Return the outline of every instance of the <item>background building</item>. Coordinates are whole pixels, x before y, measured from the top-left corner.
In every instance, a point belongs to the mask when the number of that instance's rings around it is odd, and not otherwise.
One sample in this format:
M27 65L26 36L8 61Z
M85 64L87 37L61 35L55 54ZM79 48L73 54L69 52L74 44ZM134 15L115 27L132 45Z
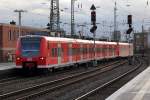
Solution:
M0 62L3 62L15 60L14 58L15 58L16 42L19 36L19 26L10 24L6 24L2 23L0 25ZM49 35L50 31L49 33L49 30L45 29L35 28L31 27L21 26L20 29L20 34L21 36L26 35L32 35L34 34L39 35L37 34L42 35L40 34L45 35Z
M145 32L141 33L134 33L134 53L139 54L143 54L144 55L148 53L150 49L150 34L148 32Z

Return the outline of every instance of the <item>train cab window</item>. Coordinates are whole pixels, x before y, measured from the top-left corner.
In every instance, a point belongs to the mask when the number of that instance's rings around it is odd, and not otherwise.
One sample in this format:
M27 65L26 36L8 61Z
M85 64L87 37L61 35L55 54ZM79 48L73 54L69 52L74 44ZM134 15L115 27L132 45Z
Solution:
M40 54L40 44L41 38L22 38L21 41L21 48L22 56L26 57L30 57L37 56Z

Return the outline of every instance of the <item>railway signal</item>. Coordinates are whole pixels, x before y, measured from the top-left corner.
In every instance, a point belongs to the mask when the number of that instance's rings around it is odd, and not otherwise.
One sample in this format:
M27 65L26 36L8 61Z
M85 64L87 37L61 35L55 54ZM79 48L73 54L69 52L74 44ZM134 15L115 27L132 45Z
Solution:
M91 25L93 25L91 29L90 30L91 33L93 33L94 45L94 49L93 47L94 51L94 56L93 65L96 66L97 66L97 62L95 58L96 54L96 48L95 43L96 29L97 29L96 22L96 10L95 12L96 8L94 5L95 4L93 4L90 9L91 11Z
M128 34L129 38L128 37L129 49L129 58L128 59L129 65L131 65L131 61L132 59L130 55L130 34L133 30L132 25L132 15L128 15L127 18L127 22L128 20L127 24L129 25L129 29L127 30L126 34Z
M126 34L130 34L133 30L132 28L129 28L126 33Z
M94 5L95 4L93 4L90 9L91 11L91 25L93 25L91 29L90 28L90 32L95 34L96 28L97 30L96 21L96 10L95 12L96 8Z
M95 25L96 23L96 13L97 12L93 11L91 13L91 21L92 25Z
M91 25L96 26L96 10L95 12L96 8L94 5L95 4L93 4L90 9L91 11Z
M96 25L94 26L90 29L90 32L93 33L96 31L97 27Z
M128 15L128 24L131 25L132 23L132 15Z
M126 33L126 34L130 34L133 30L132 25L132 15L128 15L127 20L129 21L127 23L129 24L129 28Z

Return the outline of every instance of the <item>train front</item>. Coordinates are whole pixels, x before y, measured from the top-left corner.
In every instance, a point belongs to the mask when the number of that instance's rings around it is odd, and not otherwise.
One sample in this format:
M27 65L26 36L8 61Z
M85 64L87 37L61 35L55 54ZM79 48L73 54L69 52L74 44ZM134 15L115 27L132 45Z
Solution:
M16 54L16 68L21 69L37 69L39 65L40 66L41 66L45 65L46 61L46 58L43 56L42 49L44 49L44 43L42 46L42 41L43 41L42 37L30 36L26 36L22 37L18 40Z

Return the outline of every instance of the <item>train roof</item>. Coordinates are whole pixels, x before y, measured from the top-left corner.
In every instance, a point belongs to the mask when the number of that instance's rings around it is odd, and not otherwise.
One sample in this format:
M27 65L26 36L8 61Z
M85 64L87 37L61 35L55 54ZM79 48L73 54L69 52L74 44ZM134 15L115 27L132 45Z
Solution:
M89 40L75 39L69 38L55 37L46 36L34 35L25 35L27 36L22 36L19 38L28 37L39 37L44 38L49 41L54 41L67 42L73 43L77 42L84 43L91 43L92 45L93 41L94 40ZM100 41L95 41L96 44L111 44L112 46L112 44L116 45L118 43L114 42ZM127 45L130 43L123 43L119 42L120 45Z

